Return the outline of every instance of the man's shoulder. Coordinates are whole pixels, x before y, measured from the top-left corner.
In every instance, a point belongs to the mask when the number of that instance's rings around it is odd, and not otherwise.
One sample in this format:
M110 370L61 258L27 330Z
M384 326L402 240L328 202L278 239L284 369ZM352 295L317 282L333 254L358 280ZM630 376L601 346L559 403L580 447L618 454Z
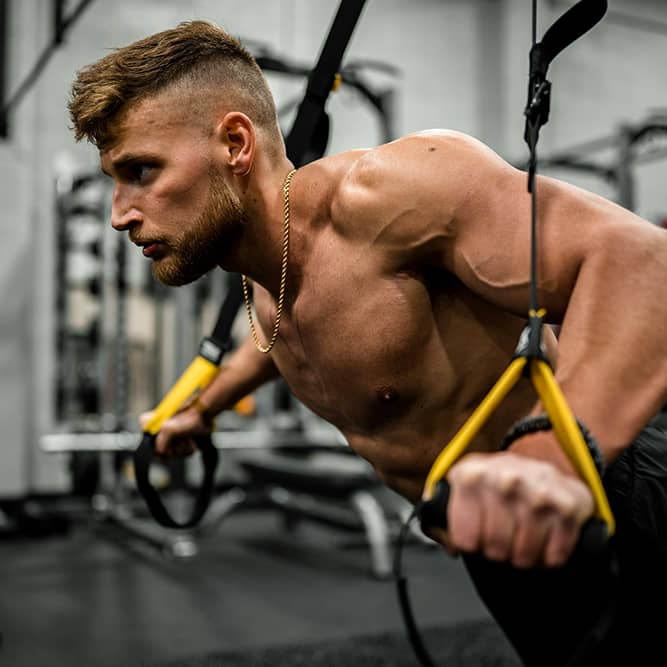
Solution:
M365 191L373 192L377 190L398 193L401 188L418 188L433 179L441 180L455 171L476 164L481 166L485 161L499 159L496 153L486 145L470 135L454 130L431 129L405 135L390 142L362 151L351 151L348 155L344 172L341 176L339 194L360 194Z
M473 136L460 131L449 129L440 129L434 128L413 132L402 136L390 142L383 144L368 152L367 157L375 157L379 159L400 156L409 158L422 159L426 153L450 156L454 155L458 156L466 153L473 154L484 154L491 150L485 144Z
M409 134L382 145L361 151L353 151L327 159L342 161L343 168L337 172L336 186L332 191L332 210L344 211L348 215L355 211L363 215L382 209L416 202L427 203L423 197L438 187L439 198L455 197L460 179L455 177L456 172L481 159L492 151L476 139L461 132L450 130L427 130Z
M377 245L380 239L390 245L411 246L411 239L424 235L426 226L433 229L438 225L448 232L453 213L465 190L464 185L454 172L468 159L464 155L479 150L483 145L464 133L446 130L430 130L410 134L374 148L347 152L323 159L323 166L330 177L329 202L329 217L333 230L344 237L370 240Z

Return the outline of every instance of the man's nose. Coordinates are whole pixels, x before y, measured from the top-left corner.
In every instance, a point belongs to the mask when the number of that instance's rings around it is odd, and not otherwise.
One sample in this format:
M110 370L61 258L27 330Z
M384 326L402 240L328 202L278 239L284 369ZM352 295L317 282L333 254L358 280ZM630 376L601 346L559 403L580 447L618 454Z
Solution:
M122 195L119 188L115 188L112 199L111 222L112 227L118 231L127 231L134 225L141 222L142 217L140 212L132 202Z
M112 207L111 224L114 229L118 231L128 231L133 226L140 222L140 217L134 209L121 214L117 213Z

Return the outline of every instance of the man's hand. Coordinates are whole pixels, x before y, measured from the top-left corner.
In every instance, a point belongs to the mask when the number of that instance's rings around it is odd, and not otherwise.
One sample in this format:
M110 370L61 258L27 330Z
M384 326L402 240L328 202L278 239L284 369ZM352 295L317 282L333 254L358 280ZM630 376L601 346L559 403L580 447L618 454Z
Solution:
M193 403L188 406L163 423L156 437L155 444L155 451L158 456L166 458L175 457L185 457L191 455L196 449L196 443L193 436L205 435L211 432L212 424ZM139 419L142 430L154 414L150 411L140 415Z
M508 561L518 569L536 566L559 567L567 561L575 547L583 524L594 512L593 496L587 486L577 478L563 473L549 463L510 452L490 454L471 453L463 457L452 467L447 476L451 488L448 509L448 528L446 538L439 534L438 538L450 552L480 552L491 560Z

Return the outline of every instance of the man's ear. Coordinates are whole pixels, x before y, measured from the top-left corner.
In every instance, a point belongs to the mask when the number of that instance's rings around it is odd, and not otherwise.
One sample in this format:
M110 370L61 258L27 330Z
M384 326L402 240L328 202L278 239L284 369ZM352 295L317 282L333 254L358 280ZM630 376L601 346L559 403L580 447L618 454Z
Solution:
M254 159L256 147L256 135L253 123L246 115L240 112L234 111L226 114L219 123L216 129L220 145L223 150L224 159L234 175L245 176L250 172Z

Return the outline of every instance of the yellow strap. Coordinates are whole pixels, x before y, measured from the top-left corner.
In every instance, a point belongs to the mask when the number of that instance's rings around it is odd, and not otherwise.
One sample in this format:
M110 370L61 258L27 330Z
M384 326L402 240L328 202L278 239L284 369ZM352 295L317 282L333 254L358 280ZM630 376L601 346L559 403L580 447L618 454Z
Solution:
M497 407L504 399L520 378L527 361L526 357L518 357L512 361L503 374L445 448L439 454L430 470L425 483L422 499L427 500L433 496L437 482L446 475L448 471L454 463L462 454Z
M551 421L553 430L561 446L581 478L586 482L592 493L596 504L596 515L607 524L609 535L613 535L615 531L615 521L604 489L599 475L574 417L556 380L550 367L546 362L535 359L531 365L531 380Z
M154 435L159 431L164 421L178 412L182 407L195 393L204 389L213 379L219 371L219 366L201 356L197 356L157 406L151 419L144 427L144 431Z
M615 531L615 521L599 476L575 419L567 403L548 363L538 359L531 359L531 381L551 420L553 429L558 441L565 451L579 475L589 485L595 501L597 516L607 523L609 535L613 535ZM461 456L494 411L519 380L528 361L527 357L517 357L511 363L483 400L437 457L425 481L422 498L428 501L434 494L436 485L447 473L456 460Z

